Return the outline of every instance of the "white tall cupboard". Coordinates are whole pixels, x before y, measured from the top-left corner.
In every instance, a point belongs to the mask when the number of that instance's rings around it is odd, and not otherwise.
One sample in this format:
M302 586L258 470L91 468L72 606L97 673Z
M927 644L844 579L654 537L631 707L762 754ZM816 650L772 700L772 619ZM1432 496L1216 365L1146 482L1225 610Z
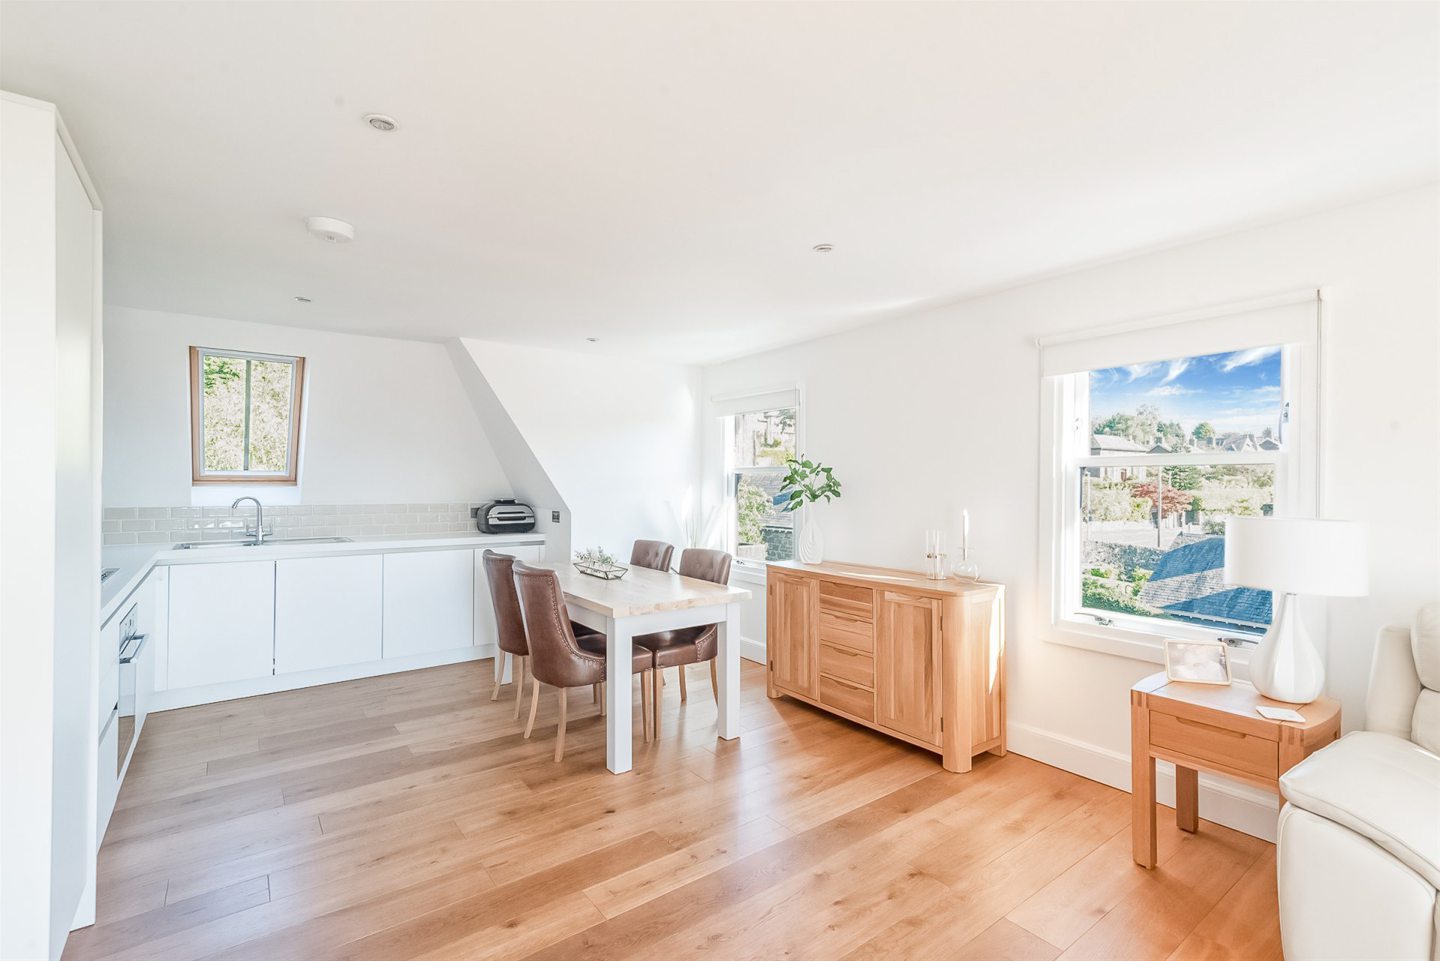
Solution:
M59 958L69 929L94 922L99 678L98 664L101 399L101 219L99 199L54 105L0 91L0 264L0 486L0 639L0 749L4 774L0 782L0 957Z

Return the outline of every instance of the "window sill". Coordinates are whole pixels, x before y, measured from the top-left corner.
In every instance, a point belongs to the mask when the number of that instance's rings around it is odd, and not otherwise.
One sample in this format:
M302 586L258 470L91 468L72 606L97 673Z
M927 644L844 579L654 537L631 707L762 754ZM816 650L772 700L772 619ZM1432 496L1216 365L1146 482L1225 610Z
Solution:
M766 572L767 568L763 563L757 564L753 563L747 564L736 563L732 565L731 580L754 584L763 585L767 584Z
M1076 620L1064 620L1050 625L1044 636L1046 642L1147 663L1164 665L1165 659L1165 639L1214 639L1213 636L1178 630L1169 634L1143 632L1086 623ZM1248 645L1241 647L1229 646L1229 657L1232 668L1241 668L1240 677L1248 677L1248 664L1254 647Z

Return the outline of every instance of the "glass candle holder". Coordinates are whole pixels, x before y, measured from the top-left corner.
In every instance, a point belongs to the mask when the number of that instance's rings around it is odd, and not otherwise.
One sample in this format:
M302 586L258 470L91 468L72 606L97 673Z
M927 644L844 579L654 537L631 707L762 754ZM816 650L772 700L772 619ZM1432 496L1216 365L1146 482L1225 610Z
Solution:
M968 549L963 549L960 558L955 564L953 570L955 576L963 580L972 581L978 581L980 576L980 569L972 551Z

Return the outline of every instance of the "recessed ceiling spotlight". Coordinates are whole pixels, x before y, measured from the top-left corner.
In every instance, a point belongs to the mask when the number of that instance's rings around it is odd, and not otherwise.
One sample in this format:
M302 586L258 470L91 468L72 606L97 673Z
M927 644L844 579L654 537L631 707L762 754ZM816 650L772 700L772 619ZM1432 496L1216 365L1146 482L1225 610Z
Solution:
M306 218L305 223L308 230L317 237L331 243L346 243L352 241L355 235L355 228L347 222L335 218L316 216Z
M296 302L308 304L312 302L311 298L305 296L297 295L293 298Z
M817 253L825 254L833 251L834 249L833 245L826 243L818 244L812 247L812 250Z
M599 337L590 336L585 338L587 342L594 343L599 342Z
M391 132L397 129L398 123L391 117L377 113L371 113L364 115L363 120L370 126L378 131L385 132Z

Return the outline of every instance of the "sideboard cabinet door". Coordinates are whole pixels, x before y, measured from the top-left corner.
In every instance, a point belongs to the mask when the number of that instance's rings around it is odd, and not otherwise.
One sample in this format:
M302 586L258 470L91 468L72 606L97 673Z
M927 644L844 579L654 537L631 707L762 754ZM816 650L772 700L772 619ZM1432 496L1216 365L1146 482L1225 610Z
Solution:
M941 723L942 692L940 683L942 663L941 629L941 604L938 600L885 591L880 596L876 643L877 721L881 727L939 746L942 740Z
M817 697L818 626L817 622L818 584L813 578L786 575L772 569L768 576L767 644L772 682L775 688L811 698Z

